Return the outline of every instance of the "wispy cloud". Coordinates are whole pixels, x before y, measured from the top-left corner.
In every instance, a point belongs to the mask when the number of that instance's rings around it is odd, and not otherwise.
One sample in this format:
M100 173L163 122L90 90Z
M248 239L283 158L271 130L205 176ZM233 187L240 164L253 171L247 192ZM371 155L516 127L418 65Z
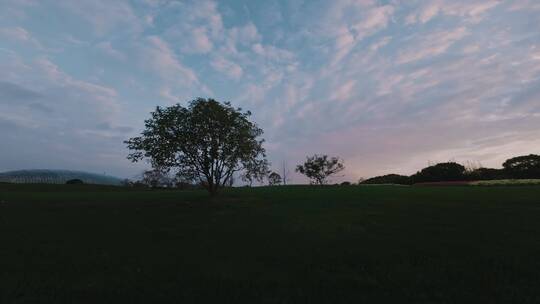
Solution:
M107 55L118 60L125 60L126 56L122 52L118 50L113 47L110 41L103 41L97 44L96 43L96 48L103 52Z
M454 1L434 0L425 2L425 4L407 16L405 20L405 24L424 23L428 22L438 15L451 16L463 18L464 21L476 23L482 19L488 11L494 8L502 2L498 0L485 0L477 1L473 0L463 1L460 0Z
M12 27L0 28L0 37L3 37L4 39L8 39L19 42L27 43L39 49L43 49L43 47L39 41L35 38L25 29L21 27L17 26L16 27Z
M540 32L532 25L540 21L538 1L458 0L401 1L351 0L321 1L173 1L164 0L126 1L22 1L4 0L0 16L0 127L1 139L15 149L35 152L2 154L0 169L17 164L50 164L107 168L126 176L142 169L124 162L125 150L121 141L142 127L143 121L154 106L186 101L197 96L215 97L253 111L255 120L264 128L270 159L276 163L284 159L292 164L315 152L339 155L346 159L346 179L392 172L408 174L432 161L477 160L488 166L498 166L504 158L517 154L539 152L540 108ZM43 15L56 16L54 21L39 23Z
M242 75L243 71L242 67L237 64L222 57L217 57L212 60L211 65L212 67L218 71L226 74L232 78L235 79L239 79Z
M142 55L143 61L148 68L156 73L163 79L169 82L179 84L183 86L193 85L198 83L198 78L194 71L182 64L175 53L167 42L158 36L151 36L146 39L145 43L142 47Z
M122 0L115 1L99 0L76 2L68 0L59 0L53 2L59 9L63 9L73 16L90 24L92 28L93 33L98 36L103 36L108 34L112 31L118 31L137 32L142 30L143 26L142 20L138 17L128 1Z
M460 27L455 29L435 32L419 39L415 39L415 44L410 46L410 48L400 52L397 58L397 63L400 64L408 63L440 55L444 53L455 43L467 35L467 29L464 27Z

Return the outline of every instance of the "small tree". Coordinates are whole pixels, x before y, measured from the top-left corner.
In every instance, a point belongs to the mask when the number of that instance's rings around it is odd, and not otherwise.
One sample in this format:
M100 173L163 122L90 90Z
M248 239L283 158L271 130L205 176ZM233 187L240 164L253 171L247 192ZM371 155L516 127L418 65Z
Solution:
M268 173L268 163L266 159L260 159L248 164L243 173L241 177L243 181L247 182L249 185L251 187L255 181L260 183L264 183L263 182Z
M185 107L179 104L164 108L158 107L151 114L151 118L145 121L145 129L140 136L129 139L125 142L129 149L133 151L127 158L135 162L145 159L149 159L153 165L177 171L185 180L198 181L213 195L217 193L219 189L227 185L234 173L246 170L255 170L256 167L265 165L265 151L262 146L263 140L258 138L264 132L257 125L249 120L250 112L244 112L239 108L233 108L230 103L221 103L213 99L204 99L200 98L190 102L189 106Z
M345 168L341 160L337 157L332 157L330 158L326 155L319 155L315 154L314 156L308 157L304 164L297 166L296 171L304 175L309 178L312 184L325 185L327 181L330 176L342 171Z
M275 172L273 172L269 174L268 179L269 185L272 186L281 184L282 180L281 176L277 173Z

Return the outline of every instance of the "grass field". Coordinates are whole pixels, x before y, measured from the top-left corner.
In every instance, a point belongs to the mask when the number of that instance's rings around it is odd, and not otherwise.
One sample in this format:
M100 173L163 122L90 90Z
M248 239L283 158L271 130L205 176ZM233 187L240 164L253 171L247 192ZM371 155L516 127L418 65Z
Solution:
M0 303L378 303L540 303L540 186L504 187L306 187L302 186L230 189L212 201L205 192L146 191L107 187L81 186L0 185Z
M470 185L485 186L491 186L504 185L508 186L517 185L540 185L540 179L507 179L503 180L493 180L479 181L471 182Z

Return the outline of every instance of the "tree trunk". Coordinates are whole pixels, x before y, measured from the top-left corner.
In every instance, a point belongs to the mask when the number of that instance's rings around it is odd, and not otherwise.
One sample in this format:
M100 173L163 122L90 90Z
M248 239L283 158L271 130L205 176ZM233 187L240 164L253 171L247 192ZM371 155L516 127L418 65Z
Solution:
M218 191L218 186L217 184L213 184L213 185L208 187L208 191L209 191L211 197L215 197L217 195Z

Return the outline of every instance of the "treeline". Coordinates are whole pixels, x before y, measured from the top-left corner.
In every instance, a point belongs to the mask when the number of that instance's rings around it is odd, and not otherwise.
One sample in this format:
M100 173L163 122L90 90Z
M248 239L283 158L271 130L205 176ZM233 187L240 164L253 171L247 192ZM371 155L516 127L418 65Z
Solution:
M359 184L390 184L409 185L421 183L471 181L515 179L540 179L540 155L531 154L512 158L505 161L502 169L487 168L471 164L464 165L454 162L439 163L425 168L410 176L391 174L375 177L360 181ZM162 188L174 188L187 190L204 189L206 185L186 180L180 175L171 176L167 170L153 169L144 172L139 180L134 181L124 180L124 186L139 187ZM306 162L297 166L296 171L307 176L313 185L323 185L328 184L328 177L343 170L344 166L339 158L325 155L315 155L307 158ZM257 176L257 181L262 184L266 180L268 185L272 186L285 184L283 179L277 172L267 171ZM249 186L254 181L253 176L240 176L241 180ZM236 182L232 177L227 186L232 186ZM351 185L350 181L339 184L343 186Z
M487 168L470 166L466 168L464 165L454 162L439 163L425 168L410 176L406 176L397 174L390 174L371 178L361 181L360 184L396 184L409 185L418 183L435 182L467 181L490 180L513 179L540 179L540 155L532 155L520 156L512 158L505 161L502 169Z

